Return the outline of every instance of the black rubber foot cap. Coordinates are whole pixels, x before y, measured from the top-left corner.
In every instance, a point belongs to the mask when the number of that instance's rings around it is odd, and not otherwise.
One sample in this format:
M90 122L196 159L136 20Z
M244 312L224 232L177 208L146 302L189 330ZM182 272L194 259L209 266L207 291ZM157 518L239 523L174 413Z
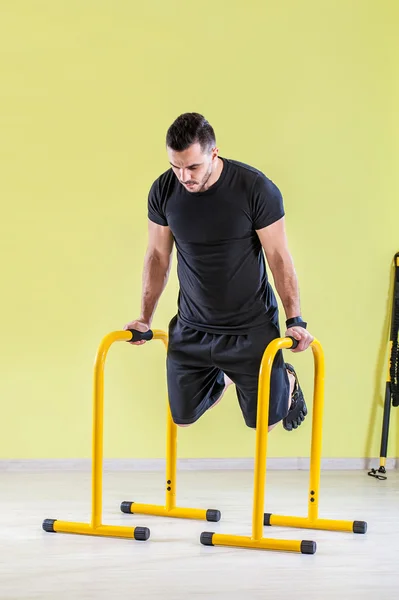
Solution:
M42 527L44 531L49 532L55 532L54 527L53 527L56 520L54 519L45 519L43 522Z
M265 513L264 516L264 526L270 526L270 519L272 515L273 514L267 513Z
M303 540L301 543L301 553L306 554L315 554L316 550L317 547L316 542Z
M132 514L131 509L131 508L134 503L129 501L123 501L121 504L120 509L123 513L130 514Z
M206 513L206 520L209 522L216 522L220 521L221 517L221 512L218 510L213 509L209 509Z
M359 534L365 534L367 531L367 522L363 521L354 521L353 524L353 532Z
M149 539L150 535L150 529L146 527L136 527L134 531L134 539L136 540L145 541Z
M202 545L211 546L213 546L212 540L213 538L214 532L202 532L200 537L200 541Z

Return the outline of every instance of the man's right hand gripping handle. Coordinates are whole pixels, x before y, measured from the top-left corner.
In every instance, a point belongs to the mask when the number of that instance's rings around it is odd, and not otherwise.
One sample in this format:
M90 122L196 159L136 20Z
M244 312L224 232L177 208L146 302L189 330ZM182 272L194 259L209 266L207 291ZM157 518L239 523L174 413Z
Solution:
M128 330L132 331L132 330L143 333L148 332L146 339L142 339L134 342L135 338L134 336L129 343L133 345L140 345L144 344L148 340L152 339L152 333L150 330L149 324L139 319L137 319L126 324L123 329L127 331Z

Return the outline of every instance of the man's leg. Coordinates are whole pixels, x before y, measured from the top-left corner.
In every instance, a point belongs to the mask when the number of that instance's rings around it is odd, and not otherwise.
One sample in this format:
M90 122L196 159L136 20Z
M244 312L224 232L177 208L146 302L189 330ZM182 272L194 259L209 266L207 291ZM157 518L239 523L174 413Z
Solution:
M229 386L233 384L233 382L226 374L222 374L224 375L224 380L225 386L220 397L219 398L212 406L211 408L213 408L217 405L218 405L225 393Z
M294 375L287 370L287 374L290 382L290 387L289 394L287 398L287 414L291 404L292 395L294 390L295 382L296 381ZM226 391L229 386L233 384L233 382L225 373L224 375L225 387L221 395L217 401L210 407L213 408L219 404ZM274 423L276 424L269 426L268 431L270 431L275 428L278 423ZM189 424L185 425L179 425L182 427L187 427L191 425ZM252 428L255 429L257 428Z
M293 391L294 393L295 384L296 380L294 375L287 369L287 373L290 385L289 392L287 400L287 415L291 406ZM280 421L268 427L268 431L270 432L271 431L278 425Z
M175 317L171 322L169 328L169 339L167 357L167 376L169 404L174 423L180 426L186 426L195 422L220 399L226 388L226 383L222 371L213 365L211 358L211 351L212 335L194 330L182 324Z
M277 328L272 324L252 331L248 334L242 335L219 335L212 347L212 356L216 365L232 380L236 387L239 402L247 427L256 428L259 379L259 370L264 351L271 341L276 338ZM285 429L294 429L303 421L306 409L301 413L304 402L294 369L289 365L285 363L282 350L276 354L272 369L270 383L269 430L273 429L281 420Z
M225 393L228 387L232 384L233 384L232 380L225 374L223 374L224 376L224 380L225 386L221 393L220 397L212 404L211 409L218 405ZM192 423L188 424L178 424L178 426L183 427L189 427ZM295 383L295 379L294 377L294 381Z
M301 425L307 414L307 408L301 388L295 371L292 365L285 363L288 374L294 376L294 388L291 395L291 402L288 413L283 419L283 426L287 431L291 431Z

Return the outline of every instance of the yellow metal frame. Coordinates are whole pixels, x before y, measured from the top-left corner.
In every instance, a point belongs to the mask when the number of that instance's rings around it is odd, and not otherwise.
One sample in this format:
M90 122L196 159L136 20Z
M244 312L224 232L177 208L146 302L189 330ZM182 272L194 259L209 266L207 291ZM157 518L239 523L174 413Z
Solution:
M167 404L167 419L166 442L166 472L165 476L166 488L166 492L165 505L158 505L138 503L127 501L121 502L121 508L122 512L126 513L190 519L200 520L217 521L220 519L220 511L212 509L186 508L176 506L176 488L177 466L177 426L173 421L168 402ZM168 344L168 336L163 330L153 330L153 339L158 339L162 341L167 351Z
M132 334L128 331L116 331L105 336L102 341L97 352L94 369L93 390L92 459L92 494L91 523L70 522L51 519L46 519L43 523L43 529L48 532L67 533L124 538L133 538L139 540L147 540L150 534L149 528L143 527L131 527L106 525L102 523L102 496L103 464L103 426L104 404L104 366L106 357L110 347L115 342L131 340Z
M270 343L263 354L259 378L252 527L252 537L219 534L206 532L201 534L201 543L208 545L219 545L261 549L280 550L313 554L316 550L316 543L311 541L267 539L263 537L263 525L273 525L365 533L366 522L318 519L318 505L320 476L325 363L323 349L316 339L311 346L315 360L314 397L308 507L308 517L264 515L267 445L271 371L276 353L280 350L291 348L293 341L289 338L278 338ZM128 538L147 540L151 532L145 527L130 527L106 525L102 523L103 430L104 400L104 364L109 349L114 342L132 340L132 333L128 331L115 331L104 337L97 352L94 369L93 392L92 482L92 507L90 523L71 522L49 519L43 521L43 530L53 532ZM123 502L121 507L123 511L150 515L218 521L221 513L215 510L176 507L177 425L173 422L168 402L167 409L166 495L166 501L164 506ZM168 339L165 331L153 330L153 338L161 340L167 349Z
M365 533L367 527L366 522L322 519L318 518L319 491L321 462L322 427L324 396L325 363L323 350L319 341L315 339L311 345L315 364L312 432L308 505L308 517L283 516L264 514L264 508L266 473L266 465L271 371L276 353L280 350L291 348L293 343L290 338L278 338L270 343L264 353L261 364L259 380L258 397L256 442L252 530L252 537L217 534L205 531L201 536L201 541L206 545L215 545L245 547L260 549L283 550L307 553L314 553L317 545L313 542L267 539L263 537L263 525L273 525L313 529L322 529L338 531L349 531L357 533Z

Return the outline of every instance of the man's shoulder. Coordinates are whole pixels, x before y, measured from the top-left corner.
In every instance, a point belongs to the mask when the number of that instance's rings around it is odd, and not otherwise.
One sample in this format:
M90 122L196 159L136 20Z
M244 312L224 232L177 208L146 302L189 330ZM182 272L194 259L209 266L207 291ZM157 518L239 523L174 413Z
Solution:
M248 164L232 159L225 159L228 161L230 169L236 172L240 179L252 190L257 190L271 192L278 188L276 185L264 172L257 168Z
M244 177L247 177L251 179L256 179L258 175L265 177L265 174L257 168L243 162L234 159L226 159L230 167L235 170Z
M152 184L150 191L150 194L157 194L160 198L165 199L173 190L176 178L174 174L172 169L170 168L159 176Z
M170 168L157 177L153 183L153 186L157 186L161 188L163 187L171 181L173 180L174 176L173 170Z

